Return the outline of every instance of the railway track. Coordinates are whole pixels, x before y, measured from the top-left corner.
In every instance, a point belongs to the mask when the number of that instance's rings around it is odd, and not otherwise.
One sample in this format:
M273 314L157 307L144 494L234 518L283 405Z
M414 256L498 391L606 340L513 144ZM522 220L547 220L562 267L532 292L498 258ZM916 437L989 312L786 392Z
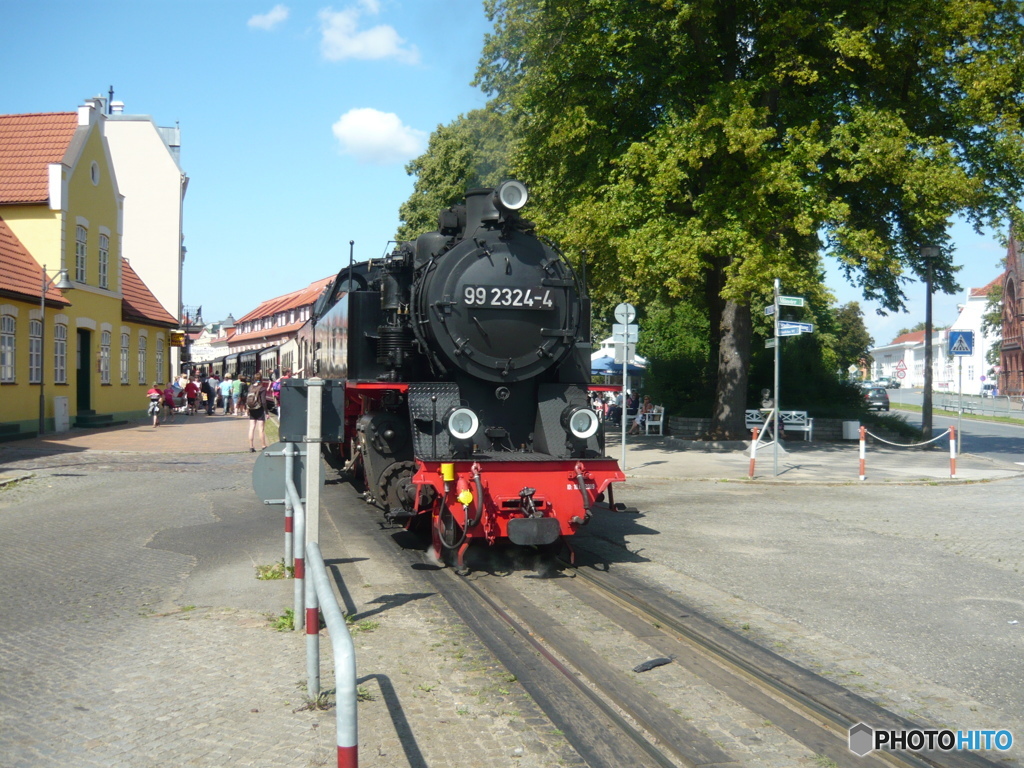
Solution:
M379 538L381 556L405 560L440 595L508 670L590 768L633 766L770 767L873 768L896 765L915 768L991 768L997 764L973 753L875 752L861 759L848 749L848 728L861 721L875 728L910 730L918 726L724 628L664 592L610 571L587 567L574 568L518 548L471 548L472 572L460 577L453 569L430 569L418 544L405 549L389 548ZM672 658L672 663L639 674L633 666L655 657ZM368 506L366 520L379 529L379 520Z
M789 746L792 763L850 768L901 766L909 768L980 768L997 765L976 754L963 752L874 752L862 759L848 749L848 729L859 721L883 729L908 730L920 727L702 617L698 612L645 585L608 573L586 568L564 568L549 579L536 579L527 591L520 586L527 581L510 573L474 573L459 578L450 570L436 573L437 586L466 622L513 672L592 768L605 765L704 766L778 764L778 760L755 757L758 748L749 744L738 750L721 732L741 731L755 721L766 731L780 732L799 747ZM632 669L634 661L604 656L579 633L546 610L548 605L561 605L560 613L590 611L607 627L614 626L637 650L638 656L671 658L676 669L664 666L662 686L672 687L675 674L699 680L747 712L744 719L715 732L694 723L706 715L668 704L658 694L658 686L647 686ZM725 722L736 716L722 713Z

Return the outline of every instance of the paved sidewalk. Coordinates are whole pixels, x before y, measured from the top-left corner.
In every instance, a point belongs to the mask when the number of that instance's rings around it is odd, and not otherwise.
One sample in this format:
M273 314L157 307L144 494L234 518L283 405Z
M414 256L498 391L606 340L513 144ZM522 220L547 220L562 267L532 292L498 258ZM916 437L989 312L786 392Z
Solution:
M206 454L245 453L248 449L248 419L228 416L177 416L175 422L154 428L147 422L106 430L77 430L14 443L0 444L0 485L24 474L5 470L3 465L4 445L40 452L95 451L170 454ZM722 480L748 480L750 466L749 441L707 442L678 439L671 436L637 436L627 439L626 477ZM1024 467L968 454L956 458L956 477L951 479L948 443L941 441L928 450L881 447L875 444L867 445L865 483L890 483L995 480L1024 475ZM803 440L780 443L776 475L774 445L759 446L753 479L758 482L844 483L860 481L858 442L808 442ZM607 454L621 461L621 444L618 434L607 435Z
M204 414L189 416L178 414L172 423L162 423L155 429L148 418L122 427L89 430L73 429L67 432L49 434L28 440L0 443L0 486L24 478L30 473L4 467L6 452L30 452L40 454L53 454L89 451L160 454L227 454L248 452L248 418Z
M292 583L256 581L253 566L275 562L282 548L280 512L262 506L252 493L246 419L200 415L155 428L144 422L115 429L72 432L0 445L0 476L31 476L0 494L0 535L12 557L0 593L8 612L0 640L0 763L16 768L196 765L305 766L331 764L334 712L304 711L304 637L269 631L267 618L291 604ZM867 482L858 481L858 444L790 442L780 453L776 480L771 447L758 458L755 480L749 484L746 444L703 444L664 437L636 437L627 444L626 483L619 500L644 511L595 519L587 547L609 542L609 561L693 596L717 619L753 626L768 647L792 646L811 663L827 661L843 674L857 668L883 699L909 691L935 721L990 725L1006 721L971 703L974 694L1001 705L1001 689L987 679L977 693L949 675L946 689L920 682L962 630L940 633L932 605L959 605L962 591L982 607L955 613L980 634L965 644L984 655L1015 641L1019 554L1018 517L987 514L964 526L961 510L1012 509L1019 482L980 486L962 482L1019 477L1024 468L969 456L957 460L957 480L949 480L948 448L910 451L868 447ZM391 546L391 532L355 535L331 522L360 512L346 486L326 487L320 539L347 611L358 618L355 640L366 701L360 704L360 758L364 765L467 768L484 765L550 768L583 764L546 719L424 585L418 570L388 568L381 548ZM850 599L834 599L847 579L846 591L861 596L855 623L848 620ZM956 663L980 680L984 662L963 656ZM911 586L932 596L905 607L901 598ZM877 613L882 618L867 638L856 636ZM326 649L322 677L325 690L333 686ZM846 552L843 578L836 582L837 552ZM894 636L886 611L890 606L901 622ZM935 598L930 591L944 580L954 584ZM608 455L621 456L619 443L609 439ZM913 510L890 520L889 507ZM1006 678L997 666L989 677Z

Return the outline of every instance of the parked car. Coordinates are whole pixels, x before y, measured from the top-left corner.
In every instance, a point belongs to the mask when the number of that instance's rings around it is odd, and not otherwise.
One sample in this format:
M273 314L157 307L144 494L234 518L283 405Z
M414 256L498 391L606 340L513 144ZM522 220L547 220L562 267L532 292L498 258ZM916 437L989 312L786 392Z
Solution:
M865 399L867 403L868 409L876 409L886 411L890 411L890 404L887 392L883 387L875 387L865 390Z
M896 389L900 387L900 382L898 378L894 377L882 377L875 382L873 386L880 386L886 389Z
M996 385L993 383L983 383L981 393L982 397L989 398L996 397L997 395Z

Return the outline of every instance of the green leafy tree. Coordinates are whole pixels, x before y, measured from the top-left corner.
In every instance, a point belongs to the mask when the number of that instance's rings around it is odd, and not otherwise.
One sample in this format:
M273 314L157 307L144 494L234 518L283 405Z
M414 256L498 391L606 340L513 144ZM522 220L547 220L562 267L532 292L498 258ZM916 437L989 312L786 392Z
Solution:
M981 332L987 336L992 335L998 338L986 351L986 361L991 367L1000 366L1003 322L1003 286L1000 282L991 287L987 296L986 308L982 316Z
M467 189L496 186L506 175L507 120L499 113L492 110L476 110L459 117L450 124L440 126L431 134L426 152L406 165L406 173L417 178L413 193L398 211L402 223L395 239L411 240L421 233L436 229L438 213L463 199Z
M954 213L996 229L1015 204L1024 174L1021 84L1024 80L1024 8L1016 0L792 0L782 3L766 0L486 0L495 31L486 38L477 81L493 98L493 110L509 119L512 132L510 166L536 193L531 215L571 253L588 252L594 290L649 302L651 295L707 307L716 389L712 432L722 436L742 435L754 323L749 308L767 298L772 278L780 278L787 292L811 292L820 279L820 251L837 256L849 279L891 311L904 306L903 283L925 269L919 246L940 245L942 257L932 260L933 284L945 293L957 290L947 225Z
M926 327L926 323L924 321L920 321L912 327L908 328L903 328L898 331L897 336L901 336L906 334L920 331L924 331Z
M856 365L860 359L868 357L868 351L873 345L874 341L868 332L864 323L863 315L858 302L851 302L835 309L835 322L836 328L834 346L837 367L845 372L851 365Z

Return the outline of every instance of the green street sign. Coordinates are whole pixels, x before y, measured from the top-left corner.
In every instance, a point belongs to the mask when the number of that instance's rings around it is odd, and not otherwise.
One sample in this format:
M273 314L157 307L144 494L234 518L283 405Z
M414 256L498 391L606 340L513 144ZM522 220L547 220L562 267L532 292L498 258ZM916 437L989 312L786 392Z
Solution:
M779 305L783 306L804 307L804 300L802 297L786 296L779 296L778 303Z

